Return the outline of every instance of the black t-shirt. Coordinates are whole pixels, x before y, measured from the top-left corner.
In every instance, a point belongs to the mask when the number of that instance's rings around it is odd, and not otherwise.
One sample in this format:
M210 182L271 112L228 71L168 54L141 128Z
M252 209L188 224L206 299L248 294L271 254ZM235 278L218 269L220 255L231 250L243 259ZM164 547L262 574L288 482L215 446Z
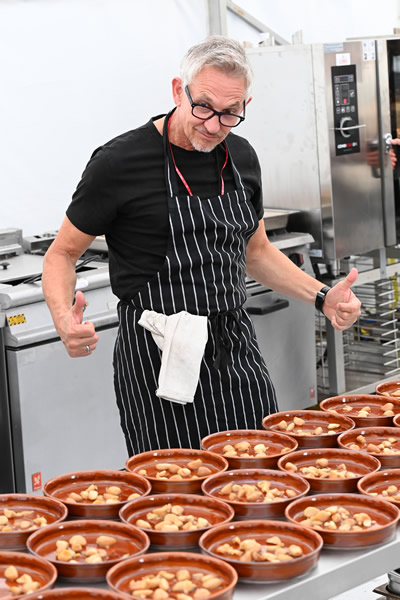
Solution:
M129 302L136 294L161 268L166 254L169 228L167 192L165 182L163 139L153 123L157 116L144 125L117 137L95 150L82 176L66 213L71 223L81 231L90 235L105 235L109 252L110 279L114 294L121 299ZM220 194L220 172L225 160L225 147L222 143L209 153L185 150L172 144L175 161L193 193L202 197L214 197ZM230 133L226 139L229 151L240 174L247 196L254 206L258 218L262 218L263 208L260 166L255 151L245 139ZM226 193L236 188L231 164L229 160L223 172ZM179 194L186 195L187 191L178 177Z

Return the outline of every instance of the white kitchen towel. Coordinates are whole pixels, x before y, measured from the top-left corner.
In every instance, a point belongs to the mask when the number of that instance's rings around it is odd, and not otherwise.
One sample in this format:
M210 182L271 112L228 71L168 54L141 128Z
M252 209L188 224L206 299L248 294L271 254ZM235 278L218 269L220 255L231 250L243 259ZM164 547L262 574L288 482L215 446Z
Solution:
M174 402L185 404L194 400L194 396L199 380L200 367L208 336L206 316L193 315L185 311L174 314L168 316L154 311L144 310L138 324L150 331L155 342L162 351L162 359L156 396Z

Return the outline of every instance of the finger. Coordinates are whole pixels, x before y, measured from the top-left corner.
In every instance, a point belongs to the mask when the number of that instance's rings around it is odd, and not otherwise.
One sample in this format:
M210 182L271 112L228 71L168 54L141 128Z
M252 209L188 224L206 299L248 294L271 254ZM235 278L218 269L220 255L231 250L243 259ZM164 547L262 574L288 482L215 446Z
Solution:
M80 291L79 290L76 294L75 298L75 302L72 308L73 317L75 322L78 323L82 323L83 317L83 307L85 306L86 302L84 294Z
M355 282L358 276L358 272L357 269L353 267L350 271L349 273L344 280L339 283L340 287L344 290L348 290Z

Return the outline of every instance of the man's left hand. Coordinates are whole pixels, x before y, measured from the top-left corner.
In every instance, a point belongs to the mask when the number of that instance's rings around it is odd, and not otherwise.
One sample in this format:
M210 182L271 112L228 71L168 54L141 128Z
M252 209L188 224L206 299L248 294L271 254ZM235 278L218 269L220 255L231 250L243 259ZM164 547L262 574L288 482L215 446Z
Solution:
M357 269L352 268L346 278L342 281L336 284L327 294L323 306L323 312L330 321L333 327L338 330L344 330L350 327L359 318L361 303L350 288L356 281L358 274Z

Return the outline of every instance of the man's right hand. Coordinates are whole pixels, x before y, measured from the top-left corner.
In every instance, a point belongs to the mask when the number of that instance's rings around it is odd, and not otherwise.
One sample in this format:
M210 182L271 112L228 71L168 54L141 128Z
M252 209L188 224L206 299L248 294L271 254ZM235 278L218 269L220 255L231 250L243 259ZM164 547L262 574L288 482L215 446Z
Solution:
M93 323L86 321L82 324L83 318L83 313L86 302L84 294L78 290L75 297L75 302L71 309L66 314L61 325L57 330L63 342L70 357L74 358L88 356L95 350L98 339Z

